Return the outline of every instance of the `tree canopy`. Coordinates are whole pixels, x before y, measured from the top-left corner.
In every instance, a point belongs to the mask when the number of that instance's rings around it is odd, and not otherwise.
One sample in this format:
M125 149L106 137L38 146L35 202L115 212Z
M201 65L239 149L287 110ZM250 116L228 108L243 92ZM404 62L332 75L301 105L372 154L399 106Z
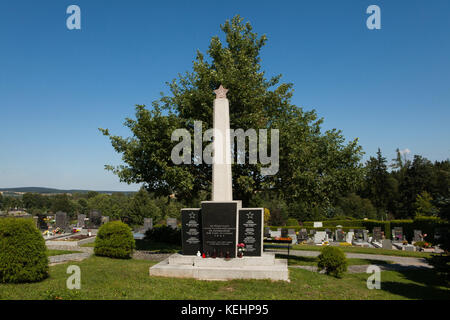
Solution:
M143 105L136 105L136 119L126 119L125 124L133 134L130 138L111 135L108 129L100 129L104 135L109 137L114 149L121 154L124 164L118 166L106 165L106 169L115 173L125 183L142 183L149 191L161 197L175 194L178 199L188 200L199 197L202 191L209 192L211 187L211 165L205 164L175 165L171 160L171 151L175 144L171 139L171 133L177 128L186 128L193 134L193 121L202 121L204 131L212 126L212 105L215 97L213 92L220 84L229 89L230 115L231 129L278 129L280 145L279 152L279 172L274 175L261 175L261 164L249 164L247 152L245 164L232 164L234 199L240 199L247 205L257 192L272 192L289 202L301 202L307 208L328 206L340 196L355 189L362 180L361 149L356 139L346 143L341 131L335 129L323 132L321 128L323 120L319 118L314 110L306 111L292 104L293 84L281 82L281 75L270 77L262 70L260 53L267 40L265 35L259 36L254 32L250 23L244 23L242 17L237 16L220 26L224 33L225 44L216 36L211 39L206 55L198 51L194 61L192 71L181 74L169 84L170 95L164 95L148 109Z

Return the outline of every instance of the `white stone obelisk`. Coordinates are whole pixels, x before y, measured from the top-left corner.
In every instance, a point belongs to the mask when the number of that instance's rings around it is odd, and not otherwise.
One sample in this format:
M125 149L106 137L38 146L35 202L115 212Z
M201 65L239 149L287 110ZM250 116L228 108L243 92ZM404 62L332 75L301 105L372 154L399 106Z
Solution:
M231 161L230 138L229 102L226 96L227 90L221 84L218 89L214 91L216 95L216 99L214 100L213 117L214 138L213 143L213 156L212 179L212 201L221 202L233 201L232 192L232 180Z

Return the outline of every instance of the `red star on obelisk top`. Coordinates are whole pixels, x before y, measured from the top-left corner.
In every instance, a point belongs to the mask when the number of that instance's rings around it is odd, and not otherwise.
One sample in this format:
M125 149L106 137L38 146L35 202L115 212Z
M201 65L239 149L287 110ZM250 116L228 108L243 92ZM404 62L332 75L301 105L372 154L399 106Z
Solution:
M224 88L221 84L218 89L214 90L214 92L216 95L216 99L224 98L225 99L227 98L226 95L228 91L228 89Z

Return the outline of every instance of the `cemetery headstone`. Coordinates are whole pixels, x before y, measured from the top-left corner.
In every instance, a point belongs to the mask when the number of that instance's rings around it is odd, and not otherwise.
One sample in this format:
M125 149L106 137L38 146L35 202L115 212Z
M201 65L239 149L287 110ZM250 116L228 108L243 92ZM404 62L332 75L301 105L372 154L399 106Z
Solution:
M205 201L201 203L202 230L203 252L209 254L213 254L214 252L219 255L232 257L236 257L237 250L236 245L237 240L238 202L213 202Z
M350 232L347 232L346 237L346 241L344 242L351 243L352 243L354 235L354 232L352 231L348 231Z
M144 220L143 233L144 233L148 230L153 229L153 219L151 218L144 218Z
M321 222L313 222L314 229L315 228L319 228L323 227L323 223Z
M423 237L422 232L421 230L414 230L414 236L413 241L416 242L423 241Z
M362 229L358 229L355 231L355 235L354 236L356 241L363 241L363 231Z
M403 240L403 231L402 227L395 227L394 230L394 240L398 242L404 241Z
M261 256L262 252L263 237L262 232L263 225L264 213L262 209L239 209L238 220L239 221L238 228L238 243L245 243L245 256Z
M269 227L265 227L264 230L264 237L269 238L271 237L270 229Z
M317 231L314 235L314 243L319 244L317 243L321 243L326 240L326 236L327 236L325 231Z
M181 209L182 231L182 251L184 255L195 255L198 251L202 252L202 233L200 213L200 209ZM144 228L147 221L147 227L149 227L149 222L147 217L144 221Z
M269 237L274 238L281 237L281 232L280 230L274 231L270 230L270 234L271 236Z
M373 230L373 240L377 242L380 242L382 240L381 227L374 227Z
M363 230L363 241L366 242L370 239L367 238L369 238L368 234L368 230Z
M65 229L67 228L69 224L67 214L68 213L64 212L58 211L55 216L55 224L56 228Z
M344 242L345 238L345 232L341 229L337 229L335 232L335 238L337 242Z
M307 229L302 228L299 232L298 240L303 241L308 239L308 234Z
M167 226L172 227L170 228L176 229L177 227L177 219L175 218L167 218L166 222Z
M94 210L89 213L89 228L94 229L98 229L101 225L102 221L102 217L101 212Z
M281 231L281 237L283 238L287 238L288 236L288 229L284 228L282 228Z
M85 228L83 227L85 227L85 223L86 215L84 214L78 214L77 217L77 227Z
M383 239L382 242L382 249L387 249L391 250L392 248L392 241L389 239Z

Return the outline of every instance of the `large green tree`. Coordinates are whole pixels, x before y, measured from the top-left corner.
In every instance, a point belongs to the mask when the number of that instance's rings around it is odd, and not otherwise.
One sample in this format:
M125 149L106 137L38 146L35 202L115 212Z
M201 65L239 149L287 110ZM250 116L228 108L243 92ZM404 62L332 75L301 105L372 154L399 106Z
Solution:
M136 106L136 119L126 119L125 125L131 130L133 136L127 138L111 135L108 129L99 129L109 138L116 151L122 155L124 165L116 166L107 165L106 169L113 171L123 181L129 183L143 183L146 188L157 196L176 194L177 198L186 200L197 198L202 190L210 191L211 166L205 164L175 165L171 160L171 151L177 142L171 142L171 133L178 128L187 128L193 135L193 120L203 121L203 130L212 127L213 101L215 97L213 92L220 84L229 89L227 96L230 102L230 126L235 129L279 129L279 147L280 166L276 175L261 175L261 164L248 164L248 152L245 165L232 164L234 198L243 200L246 205L257 191L268 191L276 193L289 202L302 202L306 207L329 206L342 194L346 194L359 184L362 175L359 162L362 152L356 140L347 143L339 130L321 131L322 119L318 118L315 111L305 111L290 102L293 93L292 84L280 82L281 74L268 79L261 69L260 52L267 40L265 35L259 36L253 32L251 23L245 23L238 15L221 26L226 44L217 36L212 38L206 56L198 51L191 71L179 76L169 84L171 94L163 96L148 109L142 105Z

